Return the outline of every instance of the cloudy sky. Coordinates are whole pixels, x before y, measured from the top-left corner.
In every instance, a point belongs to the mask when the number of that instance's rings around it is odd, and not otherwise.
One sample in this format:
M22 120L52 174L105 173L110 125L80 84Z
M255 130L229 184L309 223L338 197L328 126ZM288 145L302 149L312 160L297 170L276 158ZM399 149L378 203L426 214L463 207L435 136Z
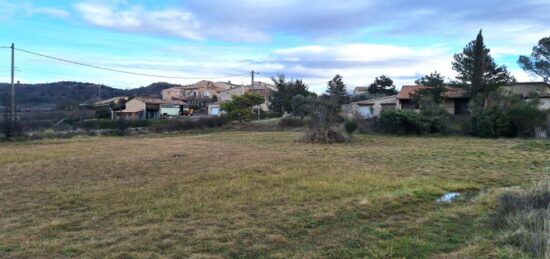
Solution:
M132 88L160 81L179 83L191 83L201 78L247 84L251 79L244 75L252 70L260 71L259 79L265 81L277 73L285 73L288 77L304 79L314 91L323 92L327 81L336 74L341 74L350 88L360 85L367 85L377 76L384 74L393 78L397 85L410 84L423 75L436 70L449 77L454 76L451 66L452 56L463 48L483 28L487 44L498 63L507 65L516 77L521 81L539 80L520 70L516 63L519 54L529 54L532 47L541 37L550 36L550 0L420 0L416 1L400 0L377 1L373 0L286 0L268 1L246 0L176 0L156 1L152 0L70 1L51 0L31 1L0 1L0 46L7 46L13 42L19 48L89 64L134 72L177 77L182 79L167 79L129 75L76 66L46 59L16 51L16 80L33 83L71 80L101 83L120 88ZM8 49L0 49L0 81L7 82L9 78L10 54Z

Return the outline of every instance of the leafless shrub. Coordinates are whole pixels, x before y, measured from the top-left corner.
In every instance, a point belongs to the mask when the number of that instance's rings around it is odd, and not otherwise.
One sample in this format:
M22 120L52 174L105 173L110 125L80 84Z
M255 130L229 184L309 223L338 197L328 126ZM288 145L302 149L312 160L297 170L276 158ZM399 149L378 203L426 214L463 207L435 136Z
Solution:
M493 213L492 222L494 228L502 231L506 241L513 245L522 247L538 258L550 258L550 182L547 181L528 190L510 192L500 195L497 207Z
M309 105L309 109L308 113L309 117L308 126L307 130L301 141L308 143L321 143L325 144L351 142L351 137L347 134L346 134L343 128L343 119L340 115L339 106L340 108L339 102L333 100L319 98L311 101Z

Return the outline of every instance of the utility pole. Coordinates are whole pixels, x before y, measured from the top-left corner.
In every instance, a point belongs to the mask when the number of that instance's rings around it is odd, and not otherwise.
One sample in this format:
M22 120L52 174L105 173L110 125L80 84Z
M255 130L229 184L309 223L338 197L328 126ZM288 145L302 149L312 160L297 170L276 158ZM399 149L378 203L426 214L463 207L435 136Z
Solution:
M14 60L15 56L14 55L14 49L15 51L14 43L12 43L11 48L11 114L12 128L15 122L15 94L14 75L15 68L14 63L15 63Z
M259 73L254 71L253 69L251 72L251 90L253 94L254 92L255 79L254 78L256 74L260 74ZM257 110L258 120L260 120L260 112L261 106L259 105L257 105Z
M251 90L255 89L254 88L254 80L255 72L253 69L251 72Z

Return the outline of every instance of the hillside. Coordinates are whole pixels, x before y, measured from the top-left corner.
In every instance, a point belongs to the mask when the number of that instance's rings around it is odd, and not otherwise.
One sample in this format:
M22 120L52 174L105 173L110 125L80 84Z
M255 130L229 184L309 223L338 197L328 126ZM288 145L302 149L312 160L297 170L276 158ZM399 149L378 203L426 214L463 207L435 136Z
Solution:
M148 86L130 89L119 89L103 85L79 82L54 82L56 83L34 84L21 84L16 87L16 103L23 106L38 105L46 105L57 106L76 103L81 103L92 100L96 100L98 97L99 87L101 86L101 93L102 99L105 99L123 95L128 96L151 95L160 96L160 92L165 89L173 87L178 85L167 83L155 83ZM0 83L0 92L3 93L10 89L10 85L5 83Z

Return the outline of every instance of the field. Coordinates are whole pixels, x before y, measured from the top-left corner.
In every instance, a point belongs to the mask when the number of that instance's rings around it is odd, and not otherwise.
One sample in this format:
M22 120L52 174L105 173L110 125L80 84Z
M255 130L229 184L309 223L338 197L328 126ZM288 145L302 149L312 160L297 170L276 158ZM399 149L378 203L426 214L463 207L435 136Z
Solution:
M487 219L496 194L508 187L528 184L550 173L550 152L547 143L525 140L485 140L469 138L367 136L356 136L356 143L341 145L312 145L295 143L300 133L217 132L199 135L176 135L128 137L87 137L64 140L45 140L21 143L0 143L0 257L279 257L421 257L472 256L489 257L525 254L510 245L492 243L493 235ZM450 191L463 193L456 202L444 204L434 202L438 197Z

